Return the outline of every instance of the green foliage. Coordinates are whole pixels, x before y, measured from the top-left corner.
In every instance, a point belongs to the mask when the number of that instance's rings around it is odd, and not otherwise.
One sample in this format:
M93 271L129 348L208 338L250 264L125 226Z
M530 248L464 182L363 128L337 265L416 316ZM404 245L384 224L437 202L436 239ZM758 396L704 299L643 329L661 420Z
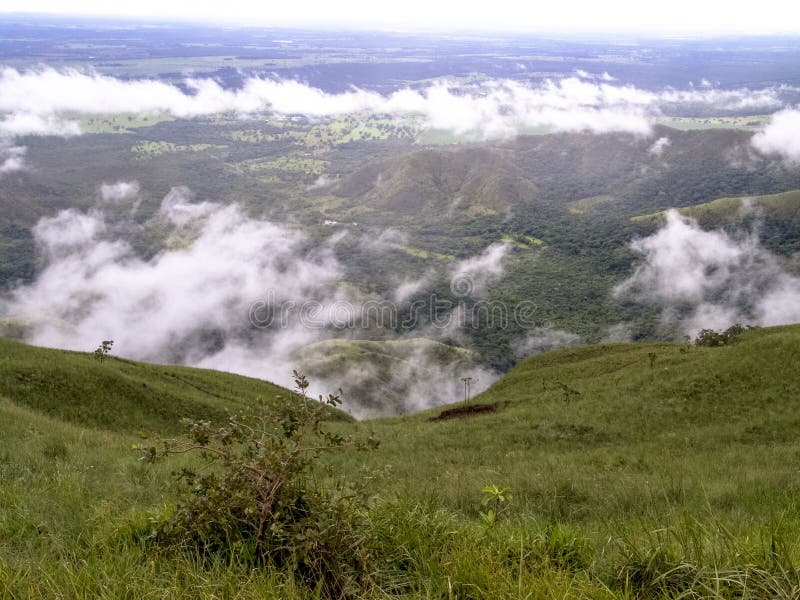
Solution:
M203 469L185 468L178 474L183 487L176 511L157 526L153 539L158 546L194 549L204 555L231 556L288 570L335 598L352 595L367 584L371 567L370 537L365 525L366 494L363 489L350 489L342 483L336 488L319 486L313 475L312 466L321 454L349 446L365 449L376 446L375 440L358 441L326 430L322 425L326 416L325 405L336 408L341 402L340 396L332 394L316 402L306 396L309 384L305 376L294 372L298 398L291 398L275 407L267 407L230 418L225 427L215 428L208 422L187 420L189 440L165 442L164 455L197 452L205 464ZM144 458L154 461L156 454L149 449Z
M94 350L93 355L95 359L102 363L108 355L109 355L113 345L113 340L103 340L99 346Z
M486 509L486 512L480 512L480 516L485 525L490 526L494 525L512 497L511 488L499 488L496 484L485 486L482 491L483 495L481 502L481 506Z
M735 324L724 331L717 331L710 329L702 329L698 334L695 340L695 345L713 347L728 345L735 342L739 336L752 327L739 324Z

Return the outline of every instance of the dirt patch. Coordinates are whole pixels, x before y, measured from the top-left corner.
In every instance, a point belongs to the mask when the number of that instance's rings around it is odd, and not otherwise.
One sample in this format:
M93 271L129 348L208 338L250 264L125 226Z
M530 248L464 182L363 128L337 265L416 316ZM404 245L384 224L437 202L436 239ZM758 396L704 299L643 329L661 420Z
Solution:
M449 409L443 411L438 415L429 419L431 421L440 421L459 418L464 418L484 414L496 412L497 408L496 405L482 404L469 404Z

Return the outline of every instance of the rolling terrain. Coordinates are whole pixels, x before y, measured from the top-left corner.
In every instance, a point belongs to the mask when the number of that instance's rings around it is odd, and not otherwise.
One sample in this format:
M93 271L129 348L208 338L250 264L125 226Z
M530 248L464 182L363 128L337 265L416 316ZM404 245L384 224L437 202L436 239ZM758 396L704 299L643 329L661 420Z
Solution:
M565 597L661 597L689 593L699 597L791 597L800 552L795 459L798 451L797 420L800 387L796 367L800 346L800 326L749 330L729 346L715 347L662 343L579 346L530 357L467 405L460 404L397 418L327 424L337 432L376 435L381 445L372 453L332 456L320 463L321 471L358 480L367 474L372 520L388 553L378 575L386 593L415 597L452 593L462 598L559 594ZM302 585L266 568L243 577L243 567L168 555L151 555L138 536L148 531L148 520L170 510L175 462L148 466L139 461L137 448L159 434L174 436L180 417L217 418L223 410L240 410L260 396L271 403L288 393L263 382L207 371L132 363L110 357L101 362L86 354L39 349L4 340L1 373L0 593L10 598L51 596L57 591L71 597L129 594L180 597L222 595L304 597ZM496 525L488 529L479 518L481 488L491 484L511 487L513 496ZM158 411L147 410L150 390L161 399ZM383 593L364 589L365 598Z

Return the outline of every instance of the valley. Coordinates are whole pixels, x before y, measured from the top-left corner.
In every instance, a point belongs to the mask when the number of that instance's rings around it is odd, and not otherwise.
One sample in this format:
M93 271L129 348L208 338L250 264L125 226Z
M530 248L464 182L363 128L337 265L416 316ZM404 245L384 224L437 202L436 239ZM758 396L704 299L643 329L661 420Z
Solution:
M443 598L796 599L800 585L800 488L797 481L800 326L800 51L796 35L653 35L633 32L481 31L450 27L316 27L322 4L291 25L280 24L280 7L239 25L199 22L202 2L186 10L196 22L128 16L71 14L23 13L0 8L0 600L24 598Z

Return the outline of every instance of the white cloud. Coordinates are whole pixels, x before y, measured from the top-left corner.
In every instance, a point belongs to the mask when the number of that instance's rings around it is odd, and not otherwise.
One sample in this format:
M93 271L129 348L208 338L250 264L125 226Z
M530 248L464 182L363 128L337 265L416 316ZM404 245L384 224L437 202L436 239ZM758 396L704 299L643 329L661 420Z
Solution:
M162 218L178 226L182 226L190 222L207 217L220 209L220 205L218 204L206 201L199 203L192 202L193 195L188 187L180 186L171 188L171 189L162 201L158 215Z
M659 157L663 152L671 143L670 139L667 137L660 137L652 144L648 150L649 153Z
M500 278L503 272L502 260L511 248L511 244L505 243L494 243L487 247L481 254L458 262L452 267L451 284L451 291L458 297L474 296L479 297L485 294L489 284Z
M127 80L71 69L61 71L46 67L26 72L7 67L0 71L0 111L9 114L0 124L0 130L10 134L40 134L73 135L79 133L78 123L63 118L63 114L132 113L168 113L182 118L228 112L242 115L269 111L280 114L302 114L315 117L370 111L400 115L413 113L422 115L430 127L483 137L509 136L529 128L547 128L558 131L623 132L649 134L651 120L665 107L702 105L727 110L757 109L768 110L782 107L780 93L789 89L785 86L760 90L739 89L725 90L710 88L653 92L610 83L615 79L606 73L597 76L578 69L579 76L530 84L509 80L491 80L469 85L453 85L441 80L419 90L404 88L388 95L355 88L341 93L329 93L296 81L251 77L238 90L226 89L212 79L186 79L187 92L171 84L151 79Z
M299 367L297 353L306 346L338 335L357 336L362 325L357 319L352 329L336 330L343 309L357 318L365 313L364 306L381 299L364 296L351 286L338 286L344 270L335 258L332 243L311 243L299 230L252 218L234 205L225 207L209 202L196 202L187 188L176 187L164 198L160 211L147 226L174 227L174 240L149 259L141 258L119 234L118 214L113 220L99 211L66 210L42 219L32 230L43 266L32 283L17 287L0 300L0 315L14 317L26 324L26 341L39 345L90 351L103 339L114 339L114 352L126 357L163 363L177 363L232 371L289 385L291 370ZM315 393L356 385L348 376L360 371L362 380L406 390L404 399L394 407L347 405L354 414L381 413L422 408L458 399L458 389L452 387L463 361L433 361L430 352L413 351L390 369L378 372L370 361L354 356L352 370L315 379ZM402 372L424 374L429 378L416 382L388 381ZM488 385L494 376L472 364L468 372ZM111 184L115 192L130 192L130 188ZM136 224L125 222L122 229L127 232Z
M63 119L51 114L42 115L22 110L18 112L13 112L0 120L0 134L13 136L32 135L56 135L66 137L81 134L80 127L76 122ZM4 91L0 85L0 92Z
M0 177L4 174L21 170L25 168L25 162L24 157L28 149L23 146L14 146L0 139Z
M517 357L522 357L545 352L564 347L577 345L582 343L582 338L578 335L564 330L560 330L552 327L538 327L527 332L525 336L515 341L512 345L512 349Z
M661 307L665 321L679 324L685 333L693 335L703 328L724 329L737 322L754 325L774 325L800 322L800 279L784 271L779 258L764 249L754 233L745 233L735 236L723 231L705 231L692 219L683 217L675 211L669 211L664 227L653 235L633 241L630 247L642 257L633 275L614 290L616 297L636 300Z
M101 213L69 210L41 220L32 233L47 264L32 284L15 289L4 307L7 314L27 315L32 321L28 342L45 345L82 350L90 349L101 339L114 339L121 354L140 359L197 363L208 353L197 340L203 332L218 329L231 335L248 326L249 305L272 291L280 299L303 300L340 271L330 253L318 252L311 257L300 252L303 235L268 222L249 219L234 205L210 212L194 238L177 250L161 252L149 260L140 259L126 242L115 240ZM277 334L293 337L295 332L282 331ZM275 378L288 373L268 373ZM266 377L266 364L260 374Z
M399 304L403 304L412 298L432 282L432 274L429 273L417 279L411 279L407 278L402 280L396 287L392 295L393 301Z
M760 152L764 154L777 154L793 162L800 162L800 109L787 109L774 114L770 122L752 138L752 145Z
M779 86L753 90L748 88L720 89L705 86L701 89L684 90L668 89L658 93L656 97L659 105L664 106L689 106L700 105L728 111L743 110L773 110L783 107L781 92L788 91L793 88L786 86Z
M125 182L127 181L120 181L113 184L109 184L103 183L100 187L100 193L103 200L109 202L119 202L137 197L139 193L140 189L139 183L135 181Z
M382 252L388 249L406 246L409 240L408 235L402 231L392 228L386 228L376 235L371 231L364 234L359 241L359 245L365 250L373 252Z

